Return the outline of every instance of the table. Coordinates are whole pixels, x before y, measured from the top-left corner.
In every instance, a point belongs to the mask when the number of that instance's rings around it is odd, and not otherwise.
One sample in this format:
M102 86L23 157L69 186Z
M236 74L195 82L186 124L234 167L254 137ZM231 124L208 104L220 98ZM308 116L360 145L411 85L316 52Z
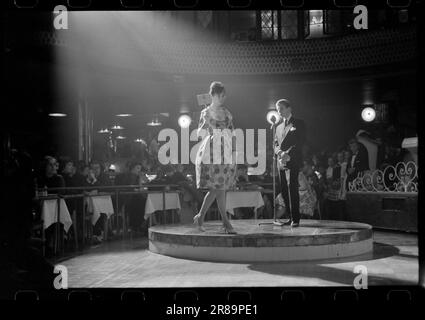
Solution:
M92 219L92 225L95 225L102 213L107 215L108 220L110 216L114 214L114 210L112 200L110 195L90 195L85 198L85 199L87 206L87 211L92 213L93 214Z
M72 224L72 220L65 201L62 199L57 198L53 199L43 200L42 211L43 228L46 229L53 224L58 222L58 203L59 201L60 213L59 218L59 222L63 224L65 232L67 232Z
M155 211L164 210L164 193L165 195L165 210L176 209L180 210L181 208L179 196L179 192L167 192L163 193L162 191L156 191L158 192L152 191L154 192L148 192L145 207L145 213L144 217L146 221Z
M233 208L244 207L254 207L255 217L256 219L257 209L265 205L264 203L261 190L257 191L247 190L240 190L236 191L227 191L226 196L226 211L234 215Z

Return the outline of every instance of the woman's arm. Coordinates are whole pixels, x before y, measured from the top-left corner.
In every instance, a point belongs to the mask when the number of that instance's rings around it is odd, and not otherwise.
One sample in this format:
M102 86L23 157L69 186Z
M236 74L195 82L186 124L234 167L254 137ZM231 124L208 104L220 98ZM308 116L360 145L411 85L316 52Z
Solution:
M207 108L203 109L201 113L199 122L198 127L197 133L198 137L201 135L202 130L209 130L209 128L207 120L207 114L206 109Z

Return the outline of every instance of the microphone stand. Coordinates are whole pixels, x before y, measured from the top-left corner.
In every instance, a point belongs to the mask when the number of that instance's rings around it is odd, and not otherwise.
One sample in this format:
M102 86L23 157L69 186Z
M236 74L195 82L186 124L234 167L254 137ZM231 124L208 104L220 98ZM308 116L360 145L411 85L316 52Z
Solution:
M282 226L285 224L284 223L276 219L276 205L275 201L276 195L276 160L277 162L276 154L274 151L274 147L273 150L273 161L272 168L273 198L273 222L269 222L259 223L259 225L271 225ZM276 122L273 122L271 129L272 131L272 140L273 142L275 138Z

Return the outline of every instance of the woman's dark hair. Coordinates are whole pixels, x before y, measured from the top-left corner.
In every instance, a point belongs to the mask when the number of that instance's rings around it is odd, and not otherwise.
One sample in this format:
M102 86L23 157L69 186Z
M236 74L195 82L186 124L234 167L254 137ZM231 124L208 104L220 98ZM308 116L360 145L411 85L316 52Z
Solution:
M45 171L47 167L47 166L50 162L51 161L56 161L56 159L54 157L50 156L45 156L42 160L40 164L40 172L43 174Z
M74 167L75 165L74 161L70 159L67 159L65 160L60 163L60 167L59 172L62 172L65 168L68 163L71 163Z
M225 93L225 89L224 85L221 82L215 81L211 83L210 88L210 92L209 92L211 96L218 95Z

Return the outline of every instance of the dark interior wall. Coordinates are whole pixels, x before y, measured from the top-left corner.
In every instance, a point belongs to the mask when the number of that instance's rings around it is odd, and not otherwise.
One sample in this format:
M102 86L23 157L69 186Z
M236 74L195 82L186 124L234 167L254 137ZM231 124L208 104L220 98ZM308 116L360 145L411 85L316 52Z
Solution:
M35 162L46 154L75 154L76 142L73 135L76 125L76 118L72 112L65 119L47 117L48 112L71 111L73 102L68 99L64 100L57 94L55 74L55 56L51 47L41 46L37 39L34 35L41 31L52 31L51 13L36 12L38 13L25 12L2 14L2 20L4 28L4 53L3 57L5 98L6 102L3 106L4 117L2 123L2 129L10 136L11 147L25 150L33 156Z
M307 140L309 145L314 148L337 148L355 134L361 124L360 114L360 96L357 83L338 84L334 82L316 84L312 83L298 84L281 84L265 87L260 84L255 87L236 86L234 92L229 89L229 106L234 111L237 124L243 127L260 128L268 128L266 117L267 112L279 98L288 98L294 106L294 116L304 120L307 128Z
M256 12L254 11L243 10L239 11L230 11L229 20L230 18L230 34L231 38L233 34L241 32L248 32L255 28L256 26Z

